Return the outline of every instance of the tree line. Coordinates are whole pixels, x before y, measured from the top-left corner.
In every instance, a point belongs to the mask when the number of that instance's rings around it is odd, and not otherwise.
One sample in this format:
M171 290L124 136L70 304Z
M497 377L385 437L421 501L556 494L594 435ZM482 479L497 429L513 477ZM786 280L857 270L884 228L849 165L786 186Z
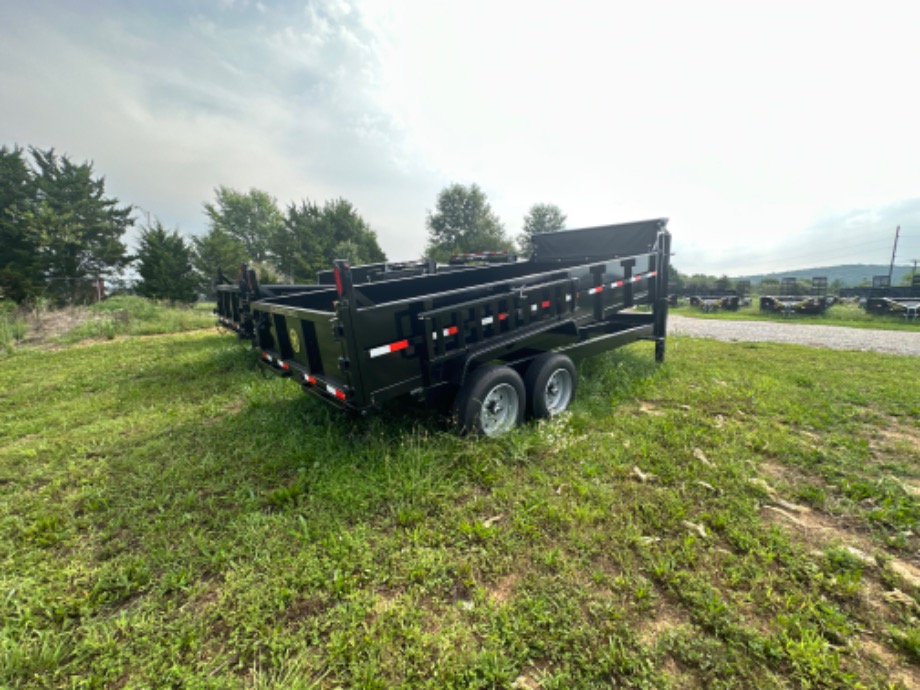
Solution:
M356 264L387 261L375 232L350 202L340 197L320 204L306 199L281 209L271 194L255 188L245 192L222 186L216 187L214 200L203 204L208 229L201 235L184 236L178 229L167 229L155 216L140 224L137 246L132 255L124 239L141 209L106 194L104 177L97 175L91 162L77 163L51 149L0 147L0 298L22 303L42 298L59 305L89 300L103 283L118 285L131 265L139 276L132 289L143 296L187 302L212 291L217 271L234 278L242 262L254 266L263 282L313 283L317 272L329 268L335 258L345 258ZM426 213L427 242L423 254L440 262L455 254L496 250L531 252L533 234L565 228L566 216L553 204L534 204L525 215L520 233L512 238L492 209L484 192L476 185L451 184L439 193L433 210Z

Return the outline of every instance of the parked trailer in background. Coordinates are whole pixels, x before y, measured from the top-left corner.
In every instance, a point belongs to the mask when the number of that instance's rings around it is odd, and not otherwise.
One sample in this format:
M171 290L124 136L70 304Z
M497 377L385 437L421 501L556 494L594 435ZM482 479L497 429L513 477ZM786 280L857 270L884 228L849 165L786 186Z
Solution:
M255 270L250 268L245 263L241 265L236 284L231 282L219 270L216 283L216 307L214 311L218 318L218 325L234 332L242 339L252 340L255 333L252 320L251 305L260 299L326 288L326 286L312 284L280 284L260 285Z
M704 312L709 313L719 310L726 311L738 311L740 304L740 298L734 290L727 290L723 292L711 291L693 295L688 298L690 305L700 309Z
M879 315L895 315L910 319L916 319L920 314L920 273L912 277L911 286L893 286L887 285L873 288L870 292L865 304L867 312Z
M728 279L722 277L711 287L705 284L691 283L686 286L683 293L690 305L706 313L711 313L717 311L736 311L742 306L750 305L750 300L746 298L750 288L750 280L737 280L734 288L730 288ZM675 302L672 297L671 306L675 306Z
M827 277L812 277L810 294L805 294L797 279L793 277L782 278L779 295L765 295L760 297L760 310L764 311L781 313L787 316L794 314L823 314L834 300L827 295Z
M256 340L264 364L280 375L291 377L307 391L330 403L358 413L369 413L386 401L405 395L428 403L451 395L458 430L498 436L520 423L526 414L545 418L567 409L578 387L573 360L641 340L654 340L656 361L664 360L667 311L667 281L670 247L667 220L661 219L535 235L531 260L451 273L439 273L379 283L355 284L353 271L345 261L336 261L334 289L320 289L260 300L251 304ZM626 311L637 305L651 305L650 312Z

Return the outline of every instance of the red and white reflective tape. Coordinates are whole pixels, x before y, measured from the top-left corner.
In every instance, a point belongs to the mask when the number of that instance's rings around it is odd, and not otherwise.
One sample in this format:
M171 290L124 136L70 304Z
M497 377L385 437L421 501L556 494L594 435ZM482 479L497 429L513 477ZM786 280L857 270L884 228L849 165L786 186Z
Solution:
M285 370L290 370L290 366L287 362L280 358L274 357L266 352L262 351L262 357L267 363L274 364Z
M377 357L402 350L409 347L409 341L406 339L400 341L373 348L368 351L371 358Z
M495 317L491 316L487 316L482 319L481 323L485 326L492 325L495 321ZM508 313L499 313L497 317L498 321L505 321L508 317Z
M642 274L634 276L628 279L623 279L615 281L609 284L610 288L614 289L622 287L628 283L635 283L645 279L651 278L657 275L657 271L653 271L646 274ZM588 291L588 294L592 295L603 291L604 287L603 285L592 288Z
M450 326L450 327L443 329L443 336L448 337L457 334L459 330L457 326ZM432 336L433 340L438 338L438 333L433 331Z
M340 400L346 400L346 393L343 391L329 384L323 384L326 392ZM305 373L303 376L303 381L311 386L315 386L319 383L314 376Z
M368 353L371 358L375 358L395 352L406 349L410 346L410 341L407 339L369 349ZM450 326L442 330L443 336L448 337L458 334L459 328L456 326ZM432 339L438 339L438 332L432 332Z

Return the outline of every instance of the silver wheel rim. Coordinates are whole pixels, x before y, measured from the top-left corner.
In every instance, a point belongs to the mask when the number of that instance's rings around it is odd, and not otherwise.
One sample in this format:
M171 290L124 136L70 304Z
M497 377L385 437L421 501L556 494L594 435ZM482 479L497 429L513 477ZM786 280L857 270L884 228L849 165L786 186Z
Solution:
M549 415L553 416L565 410L571 402L573 391L573 380L569 371L563 368L559 368L552 373L547 381L544 391L544 396L547 410Z
M490 389L483 400L480 419L483 434L487 436L497 436L511 430L516 424L519 414L520 400L517 390L509 384L502 383Z

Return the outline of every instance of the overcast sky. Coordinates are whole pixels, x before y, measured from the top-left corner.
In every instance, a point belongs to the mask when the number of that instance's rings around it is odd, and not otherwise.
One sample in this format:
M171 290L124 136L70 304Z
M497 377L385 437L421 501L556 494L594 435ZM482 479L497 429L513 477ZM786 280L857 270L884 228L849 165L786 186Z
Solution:
M377 232L383 250L394 260L415 258L426 245L425 217L443 186L456 182L481 186L510 235L519 233L526 210L536 202L555 203L567 214L570 228L667 216L674 238L675 264L681 271L738 274L842 263L888 263L897 225L901 226L898 264L920 258L920 2L878 2L539 2L387 0L300 2L175 0L8 0L0 5L0 145L52 147L78 161L91 160L112 194L188 234L205 231L204 202L213 200L216 186L268 191L283 207L292 202L346 197Z

